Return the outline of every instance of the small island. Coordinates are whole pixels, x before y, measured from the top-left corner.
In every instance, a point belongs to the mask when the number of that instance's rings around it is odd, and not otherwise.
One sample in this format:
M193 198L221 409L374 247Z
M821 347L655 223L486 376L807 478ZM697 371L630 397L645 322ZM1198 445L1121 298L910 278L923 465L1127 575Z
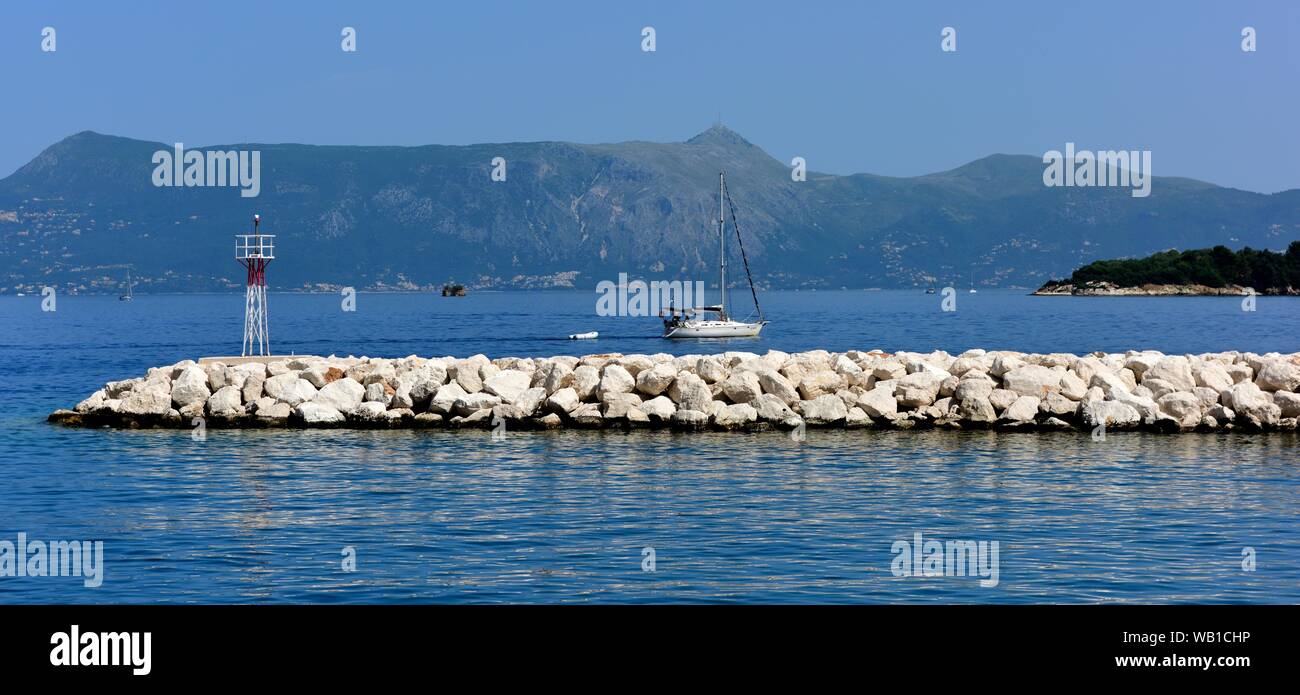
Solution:
M1235 252L1222 245L1213 248L1183 251L1169 250L1140 259L1100 260L1079 268L1068 279L1049 281L1032 294L1040 296L1203 296L1255 294L1277 296L1300 296L1300 241L1293 241L1285 253L1247 248Z

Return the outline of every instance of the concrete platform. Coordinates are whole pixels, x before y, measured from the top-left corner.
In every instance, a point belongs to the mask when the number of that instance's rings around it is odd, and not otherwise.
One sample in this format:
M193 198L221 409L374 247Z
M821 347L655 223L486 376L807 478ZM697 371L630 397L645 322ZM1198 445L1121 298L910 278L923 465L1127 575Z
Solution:
M197 360L198 364L220 363L230 366L249 363L267 363L277 361L299 359L324 359L320 357L312 355L270 355L266 356L218 356L202 357Z

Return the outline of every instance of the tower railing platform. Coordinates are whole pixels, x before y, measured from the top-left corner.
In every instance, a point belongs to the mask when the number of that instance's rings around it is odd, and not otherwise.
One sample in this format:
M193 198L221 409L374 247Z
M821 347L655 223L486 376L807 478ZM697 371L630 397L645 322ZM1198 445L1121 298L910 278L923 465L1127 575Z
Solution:
M256 259L270 260L274 259L274 243L275 235L257 234L250 234L246 235L235 235L235 260Z

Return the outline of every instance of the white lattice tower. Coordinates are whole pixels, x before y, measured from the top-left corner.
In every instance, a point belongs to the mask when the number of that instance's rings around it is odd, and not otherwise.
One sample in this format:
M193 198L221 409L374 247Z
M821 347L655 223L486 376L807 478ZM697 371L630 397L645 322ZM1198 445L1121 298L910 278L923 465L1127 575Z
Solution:
M254 235L236 235L236 260L247 269L247 280L243 342L241 349L241 356L271 354L266 294L266 267L274 257L274 235L260 234L260 215L254 215Z

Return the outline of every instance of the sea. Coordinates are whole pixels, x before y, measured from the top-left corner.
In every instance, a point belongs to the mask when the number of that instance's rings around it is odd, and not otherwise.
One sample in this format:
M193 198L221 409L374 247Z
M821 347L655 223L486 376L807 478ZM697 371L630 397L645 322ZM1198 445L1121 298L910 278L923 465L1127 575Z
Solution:
M45 422L48 412L75 404L108 381L141 375L148 367L240 351L243 293L137 296L129 303L105 296L0 297L0 482L0 603L1296 603L1300 595L1300 440L1295 434L1047 433L877 430L691 434L657 430L520 432L452 431L153 430L68 429ZM1031 297L1022 290L929 295L921 291L769 291L758 296L769 324L758 339L667 342L655 317L600 317L595 291L475 291L460 299L415 292L340 294L270 293L271 346L276 354L383 356L549 356L558 354L825 350L1090 352L1155 349L1174 354L1227 350L1300 351L1300 298L1258 297L1252 312L1234 297ZM16 563L20 533L24 541L103 543L98 583L79 576L21 576L3 571L6 541ZM968 542L986 552L981 564L947 551ZM566 335L598 330L596 340L570 341Z

